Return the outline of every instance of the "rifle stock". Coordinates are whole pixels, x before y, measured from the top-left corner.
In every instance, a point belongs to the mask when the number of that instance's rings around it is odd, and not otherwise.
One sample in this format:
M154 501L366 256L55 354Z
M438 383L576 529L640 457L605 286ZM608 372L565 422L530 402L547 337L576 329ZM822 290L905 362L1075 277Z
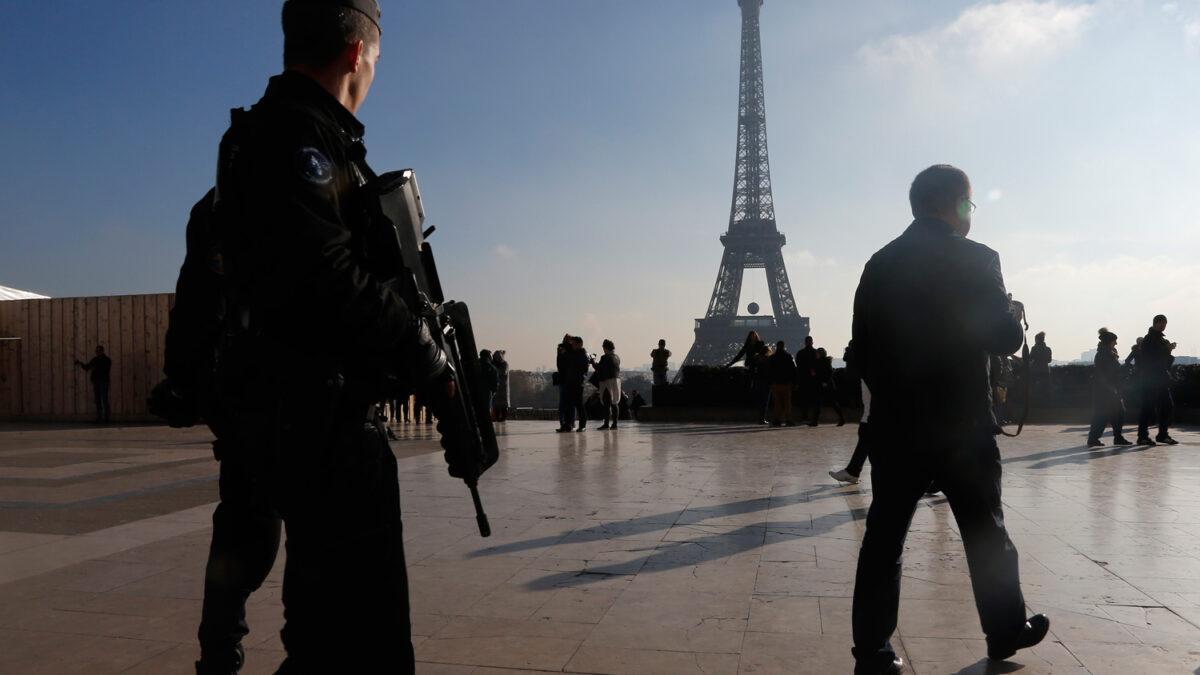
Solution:
M463 480L470 490L480 534L485 537L490 536L490 527L477 490L479 477L497 461L499 453L485 388L482 384L478 352L466 303L444 300L431 246L424 240L427 232L423 230L424 212L414 172L410 169L382 174L376 178L381 214L387 222L383 227L394 247L385 242L381 265L397 272L398 289L411 310L428 325L429 331L446 356L454 377L456 394L448 400L443 400L435 411L439 419L438 429L450 475Z

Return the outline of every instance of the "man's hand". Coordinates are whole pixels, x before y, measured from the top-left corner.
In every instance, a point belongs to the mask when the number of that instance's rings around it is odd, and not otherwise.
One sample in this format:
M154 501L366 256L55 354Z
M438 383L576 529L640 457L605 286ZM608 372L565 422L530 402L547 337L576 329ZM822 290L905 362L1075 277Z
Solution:
M164 379L153 388L151 395L147 400L149 410L153 415L166 419L169 425L174 428L192 427L199 419L198 407L193 399L174 390L169 379Z

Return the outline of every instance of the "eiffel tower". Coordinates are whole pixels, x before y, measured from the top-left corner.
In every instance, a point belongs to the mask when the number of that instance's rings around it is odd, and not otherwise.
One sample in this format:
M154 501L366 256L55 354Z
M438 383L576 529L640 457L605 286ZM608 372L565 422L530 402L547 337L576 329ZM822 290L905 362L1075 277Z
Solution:
M738 134L733 194L728 230L719 238L725 249L706 316L695 321L695 341L682 365L723 365L736 355L750 330L756 330L768 345L783 339L791 352L797 350L809 334L809 319L799 315L785 267L781 250L787 239L776 227L769 168L759 23L762 0L738 0L742 16ZM750 315L738 315L738 306L745 269L764 269L774 316L757 316L758 306L752 302L747 309Z

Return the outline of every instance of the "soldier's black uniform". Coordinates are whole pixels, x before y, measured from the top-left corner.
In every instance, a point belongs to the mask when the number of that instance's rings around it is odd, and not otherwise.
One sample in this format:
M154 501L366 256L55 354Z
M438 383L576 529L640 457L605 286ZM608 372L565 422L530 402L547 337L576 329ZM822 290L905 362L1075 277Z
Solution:
M950 224L934 218L917 218L903 234L875 254L864 269L854 302L853 335L858 370L872 392L869 453L874 494L858 561L853 607L854 653L865 673L895 657L889 638L896 628L904 541L916 504L934 479L945 494L960 527L981 622L990 644L1011 640L1025 624L1024 603L1019 584L1017 553L1005 530L1000 498L1001 463L995 437L998 430L992 412L988 366L989 354L1010 354L1022 344L1021 329L1006 295L997 254L985 246L954 234Z
M381 396L372 376L395 354L404 352L415 321L401 299L368 267L369 246L359 193L367 175L362 124L332 95L304 74L289 71L272 79L262 99L248 112L234 111L232 124L222 141L212 219L216 243L208 260L190 260L181 272L168 344L167 369L171 379L185 382L190 368L187 329L203 344L216 324L204 315L204 306L219 292L226 315L215 330L226 335L216 378L217 402L208 414L221 464L220 493L205 583L205 600L200 633L203 659L224 659L246 632L244 601L264 580L275 560L281 520L287 525L287 556L283 593L286 623L281 636L288 655L279 672L412 672L413 664L396 461L370 408ZM213 272L224 281L212 285Z

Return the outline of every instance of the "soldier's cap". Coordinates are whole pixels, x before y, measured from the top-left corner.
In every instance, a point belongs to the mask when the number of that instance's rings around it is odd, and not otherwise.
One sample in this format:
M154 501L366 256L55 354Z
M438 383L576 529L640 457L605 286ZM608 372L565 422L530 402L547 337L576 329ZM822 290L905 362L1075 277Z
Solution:
M382 29L379 22L381 16L381 12L377 0L297 0L298 3L311 4L319 4L334 5L356 10L368 17L382 34Z

